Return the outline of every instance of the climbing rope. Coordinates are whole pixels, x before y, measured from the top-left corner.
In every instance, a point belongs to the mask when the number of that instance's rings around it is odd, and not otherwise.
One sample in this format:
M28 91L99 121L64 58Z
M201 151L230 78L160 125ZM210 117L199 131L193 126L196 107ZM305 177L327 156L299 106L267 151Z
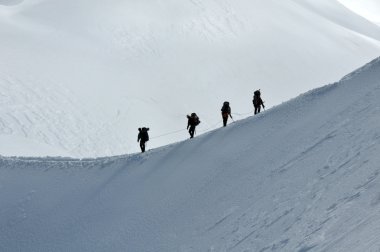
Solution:
M218 124L219 126L222 122L222 120L219 120L219 121L208 128L206 129L204 129L198 132L202 133L210 130L211 130L215 129Z
M177 130L169 132L159 135L151 137L149 138L152 139L157 139L168 136L173 135L184 131L188 131L185 129L180 129L178 130ZM220 127L222 127L217 125L222 125L223 120L219 120L219 121L213 124L207 128L202 130L198 131L198 133L203 133ZM238 112L232 113L232 114L240 117L249 115L255 113L252 111L245 113L236 113ZM232 118L233 122L235 122L234 118L233 120Z
M249 111L251 112L243 113L235 113L237 112L232 113L233 115L242 116L250 115L251 114L255 112L253 111Z
M172 135L186 130L184 129L180 129L182 130L178 130L166 133L156 136L150 137L150 139L152 139L163 138L161 137Z

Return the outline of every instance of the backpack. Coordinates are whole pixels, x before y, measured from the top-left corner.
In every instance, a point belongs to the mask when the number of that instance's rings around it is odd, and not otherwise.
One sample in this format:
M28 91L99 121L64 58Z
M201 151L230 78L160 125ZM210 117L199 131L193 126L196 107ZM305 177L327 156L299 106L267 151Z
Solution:
M230 113L230 111L229 102L227 101L226 100L223 104L223 106L221 110L223 113Z
M198 116L197 115L194 119L194 122L196 126L200 124L200 121Z
M190 124L194 124L196 126L200 124L200 121L198 116L194 113L192 113L190 117L188 115L189 122Z
M144 127L142 128L143 129L139 128L140 134L139 132L139 136L141 140L147 142L145 141L149 141L149 133L148 135L149 128Z
M255 106L259 106L261 104L260 99L261 101L260 95L261 97L261 93L260 90L257 90L254 92L253 103Z

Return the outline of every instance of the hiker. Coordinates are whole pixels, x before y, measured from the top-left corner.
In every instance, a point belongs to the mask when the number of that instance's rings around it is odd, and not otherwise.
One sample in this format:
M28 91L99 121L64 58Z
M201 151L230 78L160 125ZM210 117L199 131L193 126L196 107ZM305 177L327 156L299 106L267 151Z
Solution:
M140 147L143 154L145 151L145 144L148 140L149 142L149 136L148 134L149 128L143 127L144 128L139 128L138 131L139 131L138 138L137 142L140 142Z
M200 121L198 115L197 117L196 113L192 113L189 117L189 115L187 115L188 121L187 128L189 132L190 136L190 138L193 138L195 133L195 129L198 124L199 126Z
M261 106L265 109L264 103L261 98L261 94L260 89L254 92L253 101L253 105L255 109L254 113L255 115L259 113L260 113L261 109Z
M226 127L228 119L229 115L230 116L232 120L233 119L231 113L231 109L229 105L229 102L227 101L226 100L223 104L223 106L221 110L221 112L223 120L223 127Z

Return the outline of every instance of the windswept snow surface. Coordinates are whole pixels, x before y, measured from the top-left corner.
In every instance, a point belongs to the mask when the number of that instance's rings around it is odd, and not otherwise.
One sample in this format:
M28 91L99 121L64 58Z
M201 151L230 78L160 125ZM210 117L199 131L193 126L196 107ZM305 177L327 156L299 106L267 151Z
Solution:
M255 116L192 139L140 154L94 159L13 158L5 157L0 158L0 251L161 251L165 252L174 251L277 251L281 252L332 251L378 251L380 247L379 233L380 221L380 59L377 59L339 82L316 89Z
M255 89L261 88L268 108L324 83L329 83L380 55L380 28L345 7L335 0L240 0L181 0L156 1L80 0L0 0L0 134L9 139L15 138L12 144L19 143L19 148L13 148L12 155L30 155L31 151L24 151L31 141L50 146L61 156L88 157L122 154L137 151L136 137L138 127L147 126L151 128L152 141L148 144L150 148L187 138L186 125L186 113L197 112L202 121L197 133L207 132L221 125L220 108L224 100L230 101L235 119L247 117L252 111L252 94ZM10 154L9 142L0 140L0 155ZM51 154L44 148L36 148L35 152L42 156Z

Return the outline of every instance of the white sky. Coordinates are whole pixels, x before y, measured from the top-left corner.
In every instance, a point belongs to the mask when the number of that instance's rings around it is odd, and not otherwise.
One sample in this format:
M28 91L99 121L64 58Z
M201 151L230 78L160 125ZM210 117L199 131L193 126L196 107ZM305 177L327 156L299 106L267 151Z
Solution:
M378 0L339 0L340 2L349 8L367 19L376 23L380 25L380 1Z

